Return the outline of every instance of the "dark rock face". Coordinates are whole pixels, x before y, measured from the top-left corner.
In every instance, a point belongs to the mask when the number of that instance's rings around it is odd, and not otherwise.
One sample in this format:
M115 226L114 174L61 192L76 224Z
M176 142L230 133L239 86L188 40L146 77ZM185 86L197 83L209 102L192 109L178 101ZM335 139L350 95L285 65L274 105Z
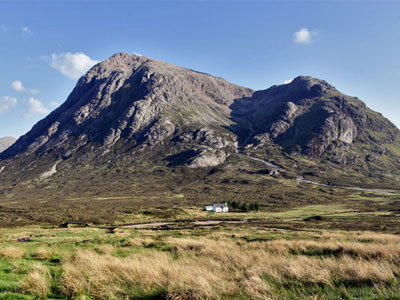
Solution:
M381 115L370 110L359 99L343 95L325 81L305 76L296 77L291 83L257 91L234 85L222 79L140 56L120 53L96 65L80 79L65 103L36 125L13 145L0 154L1 160L11 160L25 157L31 154L38 156L50 152L60 159L73 159L79 149L85 149L86 156L101 156L118 148L119 144L129 144L130 156L139 151L148 153L148 159L160 158L172 165L181 162L191 168L215 166L222 163L231 155L246 148L250 151L263 149L274 144L287 153L299 152L311 159L320 159L325 156L337 166L354 165L360 162L378 162L380 155L391 156L390 161L399 161L389 146L399 142L400 131ZM161 149L156 153L155 148Z

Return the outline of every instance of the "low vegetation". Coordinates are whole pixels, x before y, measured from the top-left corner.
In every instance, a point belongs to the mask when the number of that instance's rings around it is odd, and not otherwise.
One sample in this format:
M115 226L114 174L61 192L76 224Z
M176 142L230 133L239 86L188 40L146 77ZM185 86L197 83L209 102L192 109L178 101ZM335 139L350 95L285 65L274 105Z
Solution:
M399 299L400 281L400 235L369 232L351 232L307 230L302 231L222 224L217 226L206 226L193 229L157 230L126 228L116 229L114 234L107 234L105 229L97 228L47 229L34 227L27 229L16 229L1 233L1 242L0 299L174 299L178 300L191 299L393 299ZM27 230L32 236L31 242L19 243L13 240L15 236L26 234ZM18 255L3 255L14 250Z

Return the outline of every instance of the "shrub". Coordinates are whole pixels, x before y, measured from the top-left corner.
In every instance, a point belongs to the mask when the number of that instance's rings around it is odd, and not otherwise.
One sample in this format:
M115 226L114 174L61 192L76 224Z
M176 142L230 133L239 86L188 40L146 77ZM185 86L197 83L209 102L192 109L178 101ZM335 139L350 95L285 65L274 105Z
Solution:
M257 202L256 201L251 203L238 201L228 201L228 204L231 209L245 212L252 211L259 211L260 209L260 204Z

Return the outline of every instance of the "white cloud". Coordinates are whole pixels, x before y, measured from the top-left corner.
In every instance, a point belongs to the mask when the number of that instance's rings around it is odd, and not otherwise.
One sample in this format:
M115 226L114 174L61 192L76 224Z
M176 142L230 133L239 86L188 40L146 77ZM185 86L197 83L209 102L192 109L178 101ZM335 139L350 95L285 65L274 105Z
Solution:
M4 96L0 98L0 114L2 114L8 111L8 110L16 105L18 101L15 97Z
M3 32L7 32L8 30L8 29L5 25L1 25L0 28L1 31Z
M132 53L133 55L142 56L142 54L135 52Z
M286 80L285 79L284 84L288 84L292 82L294 80L292 79L288 79L290 80Z
M17 80L14 80L10 85L15 91L29 93L33 95L35 95L39 93L39 91L35 89L26 89L23 85L21 81Z
M21 81L17 80L13 81L10 85L15 91L21 92L25 92L26 90Z
M94 65L99 62L97 60L93 60L88 56L81 52L79 53L72 53L69 52L65 53L56 54L54 52L51 56L50 66L57 70L61 73L73 79L77 79L90 69Z
M30 97L28 102L28 106L26 110L24 115L26 118L43 115L47 114L51 111L50 110L46 108L40 100L33 98L35 97Z
M294 35L294 40L296 43L305 44L309 44L312 42L311 40L314 33L309 31L307 28L301 28L300 30L295 32Z
M31 35L32 33L31 29L29 27L25 26L21 28L21 30L24 34Z

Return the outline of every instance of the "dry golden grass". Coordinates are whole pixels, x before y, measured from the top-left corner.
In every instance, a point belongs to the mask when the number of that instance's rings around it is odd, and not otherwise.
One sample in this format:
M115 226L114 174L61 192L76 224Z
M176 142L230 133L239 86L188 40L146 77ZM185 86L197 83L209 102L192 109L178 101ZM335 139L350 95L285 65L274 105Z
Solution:
M150 237L136 237L136 238L128 240L129 245L133 247L139 247L143 246L152 242L155 240Z
M288 241L284 240L248 243L239 243L223 237L218 240L203 238L169 238L165 241L170 245L175 255L163 252L136 253L124 258L115 257L108 253L100 254L90 250L80 251L65 261L63 268L64 272L62 280L65 294L69 296L91 295L95 299L133 298L151 294L162 294L171 299L181 300L192 299L238 299L243 296L253 299L269 299L274 297L274 284L286 284L294 281L303 284L314 284L330 286L346 284L361 284L378 285L392 282L400 273L400 249L395 238L390 238L391 243L384 245L380 242L365 244L359 242L333 241L322 239L318 241Z
M21 285L21 289L24 293L28 293L36 296L41 299L45 299L50 291L51 284L52 278L48 268L41 264L34 264L31 271L28 274L26 278L22 281Z
M115 249L116 248L112 245L107 244L105 245L98 246L95 250L97 250L95 251L101 254L112 254L112 253Z
M250 248L265 248L266 251L276 253L296 254L319 255L331 255L336 256L347 255L353 257L358 257L366 259L377 259L379 258L391 261L400 260L400 244L392 243L385 244L381 243L366 243L343 241L296 241L278 240L276 241L258 243L253 243L248 246Z
M51 252L47 249L43 247L39 247L32 253L32 257L37 260L46 260L50 258L51 254Z
M394 261L400 259L400 245L393 243L384 244L380 243L366 243L343 241L295 241L280 240L276 241L271 241L266 243L252 244L249 247L261 248L265 247L267 251L277 253L305 254L310 255L327 255L338 256L347 255L353 257L358 257L366 259L385 259L390 261Z
M391 244L400 244L400 235L388 234L373 232L361 232L353 236L353 238L361 242L367 243L368 242L372 243Z
M20 247L16 247L11 245L11 246L4 247L0 248L0 257L3 257L9 259L15 259L24 257L26 253L25 249L24 249Z

